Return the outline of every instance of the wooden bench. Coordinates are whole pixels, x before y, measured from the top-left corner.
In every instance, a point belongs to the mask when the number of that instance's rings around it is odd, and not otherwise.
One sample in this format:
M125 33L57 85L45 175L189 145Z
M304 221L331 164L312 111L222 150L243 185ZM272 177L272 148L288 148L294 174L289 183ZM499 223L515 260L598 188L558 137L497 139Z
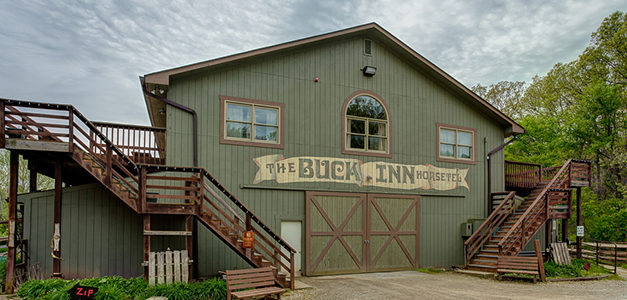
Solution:
M533 281L536 283L538 274L540 274L539 269L539 263L537 257L530 257L508 256L499 256L497 262L497 267L498 279L501 280L504 273L512 273L527 274L534 275Z
M236 270L226 270L227 296L227 300L231 300L232 298L241 299L245 298L268 297L266 296L276 295L276 299L280 299L280 295L286 291L285 289L275 286L275 278L274 273L271 267L265 267L261 268Z

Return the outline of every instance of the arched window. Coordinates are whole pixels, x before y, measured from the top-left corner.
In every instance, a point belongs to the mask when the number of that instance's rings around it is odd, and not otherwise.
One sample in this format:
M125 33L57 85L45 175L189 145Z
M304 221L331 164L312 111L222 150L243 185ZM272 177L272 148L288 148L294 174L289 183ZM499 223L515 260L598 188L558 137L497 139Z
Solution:
M377 95L373 93L365 91L361 91L353 94L348 98L345 104L344 115L344 139L343 143L344 147L343 152L350 154L385 156L389 156L390 152L390 128L389 111L381 98Z

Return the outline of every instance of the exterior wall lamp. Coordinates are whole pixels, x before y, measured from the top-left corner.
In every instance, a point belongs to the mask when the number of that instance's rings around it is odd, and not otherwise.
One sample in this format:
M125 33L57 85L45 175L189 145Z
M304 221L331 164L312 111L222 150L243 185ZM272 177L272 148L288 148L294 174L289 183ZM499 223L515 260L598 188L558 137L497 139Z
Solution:
M364 66L362 70L362 71L365 77L366 76L371 77L375 75L376 71L376 67L370 66Z

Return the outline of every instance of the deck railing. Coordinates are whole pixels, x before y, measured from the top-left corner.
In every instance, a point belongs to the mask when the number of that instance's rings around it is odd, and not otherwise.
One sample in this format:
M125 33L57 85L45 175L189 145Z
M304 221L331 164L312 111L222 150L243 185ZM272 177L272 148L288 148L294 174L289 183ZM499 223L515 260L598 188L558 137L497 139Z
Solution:
M515 187L532 189L541 181L542 167L540 164L525 163L521 162L509 161L505 161L505 187Z
M560 167L543 167L539 164L510 161L505 161L505 186L509 188L534 189L537 184L550 181L560 169ZM568 169L568 187L575 186L588 186L591 180L590 175L590 161L572 159Z
M100 122L92 122L100 132L104 134L107 138L115 144L115 146L128 156L136 163L141 164L156 164L163 165L166 161L166 128L163 128L124 124L120 124ZM95 145L90 146L95 147Z

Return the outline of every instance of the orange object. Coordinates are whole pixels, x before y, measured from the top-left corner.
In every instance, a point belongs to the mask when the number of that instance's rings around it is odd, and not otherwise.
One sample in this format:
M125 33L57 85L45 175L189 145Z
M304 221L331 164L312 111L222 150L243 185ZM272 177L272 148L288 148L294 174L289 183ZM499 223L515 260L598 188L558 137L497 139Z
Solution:
M243 248L253 248L254 240L254 232L252 231L246 231L244 232L243 233L243 240L242 244Z

